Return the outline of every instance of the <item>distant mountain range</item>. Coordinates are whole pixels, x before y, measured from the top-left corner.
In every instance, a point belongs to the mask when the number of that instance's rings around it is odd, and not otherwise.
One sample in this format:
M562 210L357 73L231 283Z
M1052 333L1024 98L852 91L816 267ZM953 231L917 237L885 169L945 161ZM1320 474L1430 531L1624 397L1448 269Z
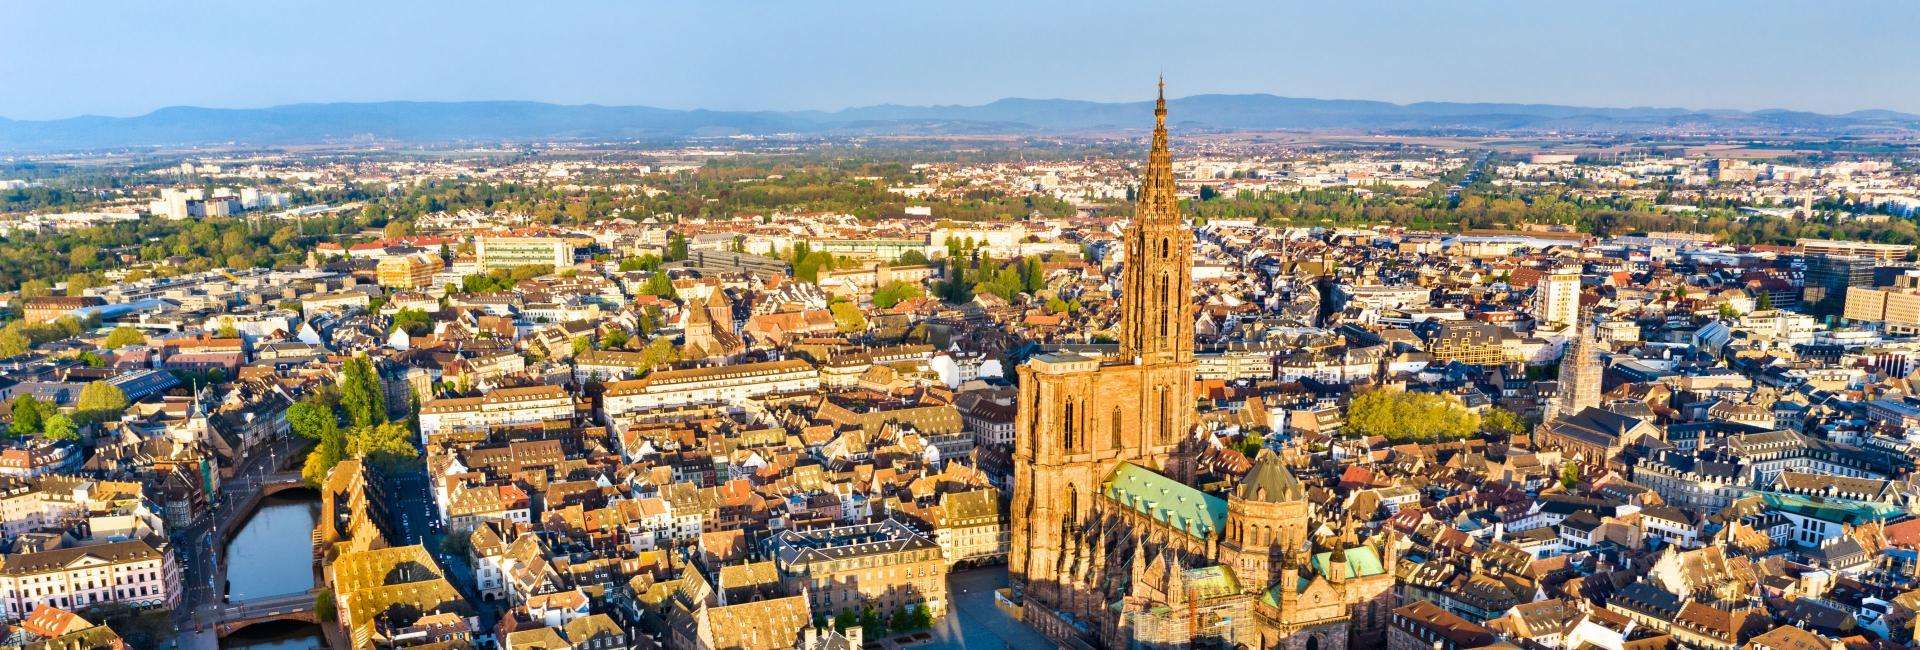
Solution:
M40 121L0 120L0 153L231 144L284 145L355 141L444 142L669 138L739 134L1048 134L1145 129L1152 102L1107 103L1075 100L1010 98L973 106L870 106L834 111L734 111L678 110L636 106L565 105L510 101L334 103L289 105L254 109L167 108L130 118L90 116ZM1406 105L1375 101L1290 98L1263 94L1210 94L1170 100L1174 123L1185 129L1227 131L1286 129L1344 129L1368 131L1642 133L1692 131L1748 134L1789 133L1854 134L1920 130L1920 115L1874 109L1834 115L1782 110L1739 111L1668 108L1599 108L1538 104L1420 102Z

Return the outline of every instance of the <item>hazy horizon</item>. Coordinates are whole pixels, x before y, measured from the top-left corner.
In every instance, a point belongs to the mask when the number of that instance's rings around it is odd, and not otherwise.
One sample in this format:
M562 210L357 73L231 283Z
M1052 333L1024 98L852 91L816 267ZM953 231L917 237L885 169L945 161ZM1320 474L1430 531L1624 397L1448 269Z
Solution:
M1721 0L1682 4L1634 2L1564 7L1492 2L1259 7L1112 2L1035 6L1001 2L947 6L855 2L803 6L734 3L527 6L424 2L391 6L363 2L287 5L210 1L164 5L10 2L11 38L0 42L0 117L43 121L86 115L131 117L168 107L255 108L305 103L412 101L506 101L748 111L836 110L870 105L976 105L1007 98L1138 101L1151 95L1153 75L1166 72L1172 96L1263 93L1286 97L1415 102L1507 103L1740 110L1781 109L1837 114L1874 108L1920 114L1920 53L1910 45L1920 21L1920 4L1868 1L1815 6Z

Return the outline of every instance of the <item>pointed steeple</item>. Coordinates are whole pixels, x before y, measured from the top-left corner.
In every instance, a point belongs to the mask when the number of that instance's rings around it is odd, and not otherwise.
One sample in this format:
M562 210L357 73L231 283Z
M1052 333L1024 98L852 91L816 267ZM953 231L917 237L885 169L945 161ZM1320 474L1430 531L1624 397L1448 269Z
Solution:
M1186 362L1192 359L1194 320L1191 307L1193 234L1182 221L1173 177L1166 120L1167 112L1163 80L1155 106L1155 124L1148 161L1131 224L1125 236L1120 352L1122 359L1151 363Z

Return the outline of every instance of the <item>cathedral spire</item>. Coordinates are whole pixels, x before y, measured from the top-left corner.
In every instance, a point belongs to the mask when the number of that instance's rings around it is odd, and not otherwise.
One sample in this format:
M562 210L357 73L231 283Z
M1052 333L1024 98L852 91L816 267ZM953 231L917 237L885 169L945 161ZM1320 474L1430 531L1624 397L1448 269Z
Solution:
M1163 221L1180 222L1175 194L1175 186L1171 171L1171 159L1166 121L1167 108L1164 90L1165 85L1163 77L1158 84L1158 94L1155 107L1155 126L1151 139L1151 145L1148 164L1136 212L1136 218Z
M1155 123L1148 160L1131 225L1125 235L1125 267L1123 271L1121 358L1146 363L1189 362L1192 358L1194 320L1190 304L1193 234L1182 221L1172 173L1164 85L1161 79L1155 106Z

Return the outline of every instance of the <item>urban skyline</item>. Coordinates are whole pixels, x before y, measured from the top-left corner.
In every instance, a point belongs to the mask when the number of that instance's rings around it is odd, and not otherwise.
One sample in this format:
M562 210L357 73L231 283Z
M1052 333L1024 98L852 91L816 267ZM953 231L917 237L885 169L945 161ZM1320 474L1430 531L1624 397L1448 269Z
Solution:
M1604 107L1660 106L1699 109L1786 109L1838 113L1875 108L1920 113L1920 59L1901 43L1920 19L1912 4L1857 1L1834 6L1731 2L1520 5L1399 3L1205 8L1174 22L1154 3L1071 3L1038 7L1003 3L913 9L858 3L763 5L729 3L470 7L440 4L291 6L196 1L163 7L114 7L91 3L21 3L13 13L19 37L0 44L0 72L12 81L0 94L0 117L52 120L81 115L135 116L168 106L243 108L315 102L519 100L722 110L830 110L878 104L978 104L1006 97L1126 100L1133 79L1161 70L1183 80L1183 93L1258 93L1336 99L1569 104ZM571 34L565 47L551 47L547 34ZM62 34L92 33L84 46ZM841 31L861 38L820 38Z
M337 100L254 109L173 108L131 117L0 120L0 650L1713 650L1889 650L1920 647L1920 103L1910 35L1920 6L1889 3L1166 5L1151 3L908 5L838 4L280 5L207 1L162 6L20 5L0 55L0 115ZM1606 108L1606 104L1904 108L1913 112ZM1278 95L1561 101L1577 105L1316 100Z

